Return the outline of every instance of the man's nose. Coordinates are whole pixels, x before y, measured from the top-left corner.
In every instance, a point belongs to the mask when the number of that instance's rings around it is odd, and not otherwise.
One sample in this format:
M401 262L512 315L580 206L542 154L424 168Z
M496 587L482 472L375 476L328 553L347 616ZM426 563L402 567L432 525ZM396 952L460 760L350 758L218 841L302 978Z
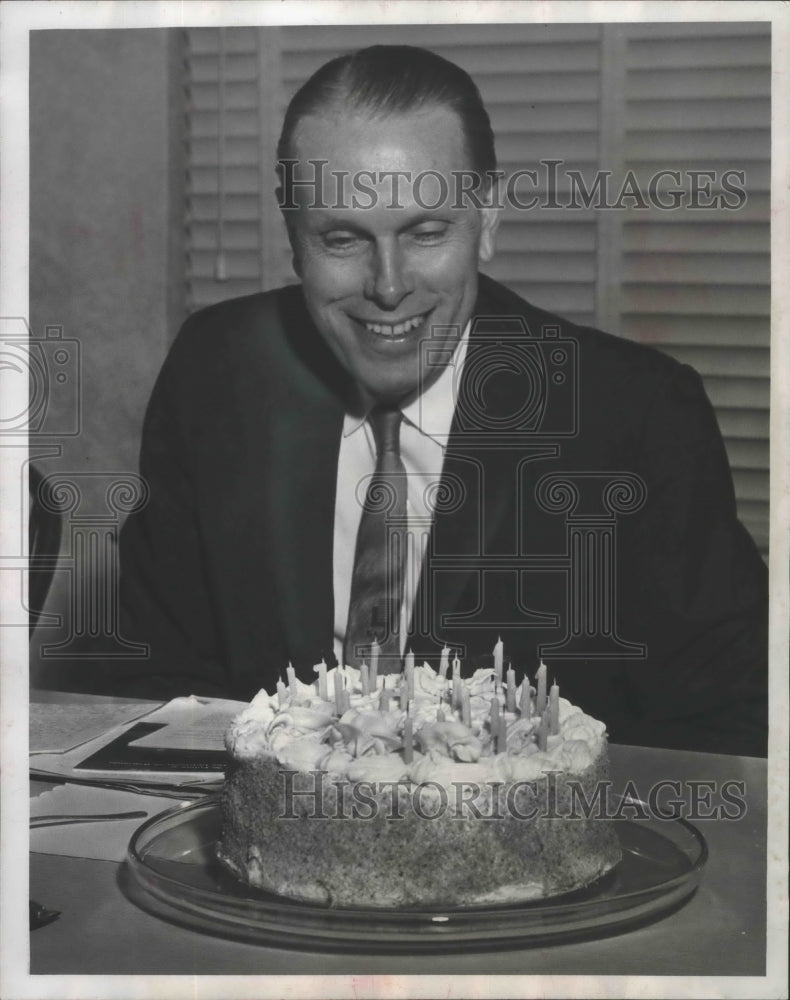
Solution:
M396 308L411 289L402 251L395 240L376 246L371 265L371 269L365 293L382 308L391 310Z

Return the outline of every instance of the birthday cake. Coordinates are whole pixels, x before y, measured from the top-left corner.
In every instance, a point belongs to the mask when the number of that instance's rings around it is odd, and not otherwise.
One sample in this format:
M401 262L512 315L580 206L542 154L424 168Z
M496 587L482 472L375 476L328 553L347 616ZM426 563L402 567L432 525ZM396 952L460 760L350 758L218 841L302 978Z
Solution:
M319 666L315 684L302 683L289 667L289 682L272 695L262 690L232 724L225 739L231 756L222 797L223 830L217 854L223 863L248 884L294 899L334 906L397 907L434 904L464 906L516 902L569 892L595 881L618 863L621 849L612 824L589 807L609 775L605 726L560 696L556 684L547 693L545 667L539 669L536 690L525 676L517 686L513 670L481 669L462 679L457 659L448 677L446 661L437 673L427 664L415 667L408 659L401 675L376 676L375 669Z

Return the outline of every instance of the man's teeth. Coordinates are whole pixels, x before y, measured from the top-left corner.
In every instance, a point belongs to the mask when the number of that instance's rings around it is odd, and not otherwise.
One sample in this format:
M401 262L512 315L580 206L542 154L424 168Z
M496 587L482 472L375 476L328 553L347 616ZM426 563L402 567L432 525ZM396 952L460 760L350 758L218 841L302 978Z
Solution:
M386 336L400 336L405 334L416 328L422 323L425 314L423 314L396 325L381 324L365 322L365 326L369 331Z

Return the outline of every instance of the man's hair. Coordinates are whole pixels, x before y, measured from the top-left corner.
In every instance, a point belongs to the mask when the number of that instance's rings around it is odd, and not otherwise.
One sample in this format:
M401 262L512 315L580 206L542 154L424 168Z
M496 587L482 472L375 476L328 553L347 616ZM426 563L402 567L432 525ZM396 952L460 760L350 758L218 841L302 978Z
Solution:
M296 93L287 108L277 150L279 160L292 159L294 131L303 117L333 108L363 112L379 117L439 106L454 111L459 117L472 167L483 182L486 172L496 170L496 153L490 120L477 87L469 75L454 63L424 48L401 45L375 45L331 60L318 69Z

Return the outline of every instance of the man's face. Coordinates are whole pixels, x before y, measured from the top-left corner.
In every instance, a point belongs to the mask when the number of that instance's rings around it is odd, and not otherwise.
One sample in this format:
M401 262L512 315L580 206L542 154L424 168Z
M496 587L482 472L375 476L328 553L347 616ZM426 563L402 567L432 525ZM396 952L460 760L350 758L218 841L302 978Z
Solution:
M377 119L335 112L303 118L295 132L293 156L298 161L295 178L313 178L309 160L327 160L323 175L329 182L322 201L331 207L310 208L313 191L297 188L295 196L301 207L287 213L295 267L301 279L308 309L321 335L360 388L376 399L397 401L420 387L420 343L437 326L464 328L471 315L476 297L478 264L492 259L498 214L495 209L479 209L470 204L457 208L452 173L470 169L458 116L443 108ZM436 171L448 180L447 196L439 206L440 185L435 177L428 177L415 189L412 180L425 170ZM345 203L337 208L332 171L347 171ZM383 174L388 171L408 171L408 176L397 181ZM354 189L355 175L374 194ZM438 348L453 335L432 338ZM404 207L392 208L393 199ZM349 203L355 194L358 206Z

